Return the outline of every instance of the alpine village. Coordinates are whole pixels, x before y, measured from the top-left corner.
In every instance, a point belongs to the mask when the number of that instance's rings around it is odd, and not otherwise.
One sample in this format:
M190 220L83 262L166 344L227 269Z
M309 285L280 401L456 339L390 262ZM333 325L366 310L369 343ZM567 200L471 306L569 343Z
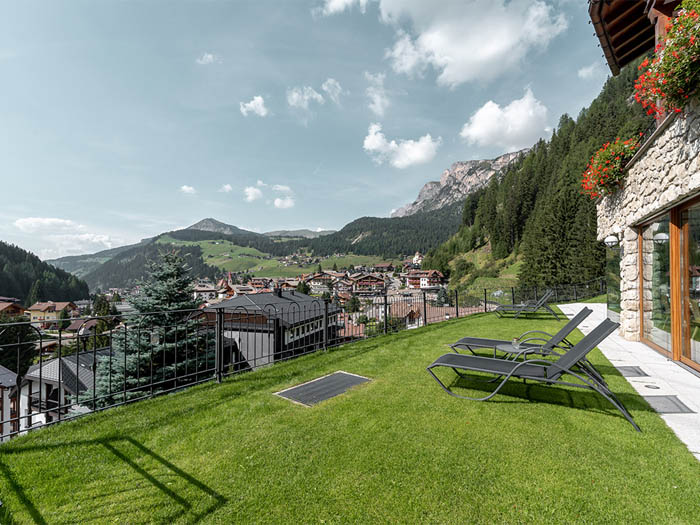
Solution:
M0 524L173 523L700 523L700 0L303 0L283 4L242 0L161 2L57 0L53 2L10 2L0 23L3 208L0 221Z

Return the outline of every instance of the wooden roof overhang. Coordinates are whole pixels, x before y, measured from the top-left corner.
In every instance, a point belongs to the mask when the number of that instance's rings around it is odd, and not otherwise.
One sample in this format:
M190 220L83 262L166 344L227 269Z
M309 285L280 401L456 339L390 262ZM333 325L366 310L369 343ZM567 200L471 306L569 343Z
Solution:
M680 4L680 0L589 0L589 14L612 74L617 75L622 67L651 50L655 47L657 33L654 23L657 14L670 16L675 8Z

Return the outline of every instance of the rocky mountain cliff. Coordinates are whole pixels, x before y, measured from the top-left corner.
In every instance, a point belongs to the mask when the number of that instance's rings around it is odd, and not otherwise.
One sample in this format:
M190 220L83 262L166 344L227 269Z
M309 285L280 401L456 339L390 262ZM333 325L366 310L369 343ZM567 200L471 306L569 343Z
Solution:
M253 233L228 224L223 223L213 218L206 218L188 227L187 230L198 230L229 235L246 234L251 234L256 235Z
M494 159L486 160L476 160L455 162L450 168L444 171L439 181L431 181L424 185L415 201L392 212L391 217L404 217L418 212L436 210L462 200L471 192L487 184L491 177L513 162L521 154L527 153L528 149L502 155Z

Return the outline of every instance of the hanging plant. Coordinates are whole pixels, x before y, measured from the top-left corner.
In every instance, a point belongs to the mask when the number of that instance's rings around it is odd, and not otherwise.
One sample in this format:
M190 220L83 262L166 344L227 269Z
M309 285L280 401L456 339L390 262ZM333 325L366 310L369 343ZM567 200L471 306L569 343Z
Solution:
M639 141L634 139L622 140L618 138L613 142L607 142L593 155L588 166L584 172L581 185L584 193L588 195L593 199L613 193L622 187L626 173L624 168L639 146ZM640 137L644 134L640 133Z
M639 65L640 75L635 84L635 100L640 103L649 115L653 115L658 119L668 112L680 113L686 105L691 97L696 96L700 79L700 0L684 0L681 5L681 10L668 26L666 38L656 48L652 60L646 59Z

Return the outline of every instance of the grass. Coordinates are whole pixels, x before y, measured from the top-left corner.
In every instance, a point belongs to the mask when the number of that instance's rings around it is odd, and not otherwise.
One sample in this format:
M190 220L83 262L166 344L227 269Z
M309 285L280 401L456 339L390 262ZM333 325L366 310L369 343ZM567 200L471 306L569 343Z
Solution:
M583 300L582 300L578 302L585 303L600 303L607 304L607 294L602 294Z
M296 277L303 273L311 273L317 270L318 264L304 265L284 266L279 259L271 258L263 259L269 255L254 248L239 246L225 240L185 241L175 239L169 236L163 236L156 242L178 245L199 246L202 250L202 256L205 263L219 268L225 271L237 272L248 271L259 277ZM370 265L380 262L390 262L397 264L395 260L385 261L379 256L348 255L341 257L332 257L322 260L323 269L332 269L335 264L339 268L352 266Z
M446 350L445 345L466 334L496 336L508 339L534 327L552 332L562 324L551 320L498 320L492 315L478 315L316 354L232 378L220 385L207 384L174 394L93 415L18 438L0 448L0 491L12 523L222 523L245 522L288 523L418 523L696 523L700 510L700 463L597 350L591 357L644 430L639 434L597 394L514 382L490 403L469 402L446 395L425 371L425 366ZM372 378L371 382L309 409L271 395L278 390L340 369ZM465 395L479 394L460 382L454 387ZM448 381L455 375L444 370Z

